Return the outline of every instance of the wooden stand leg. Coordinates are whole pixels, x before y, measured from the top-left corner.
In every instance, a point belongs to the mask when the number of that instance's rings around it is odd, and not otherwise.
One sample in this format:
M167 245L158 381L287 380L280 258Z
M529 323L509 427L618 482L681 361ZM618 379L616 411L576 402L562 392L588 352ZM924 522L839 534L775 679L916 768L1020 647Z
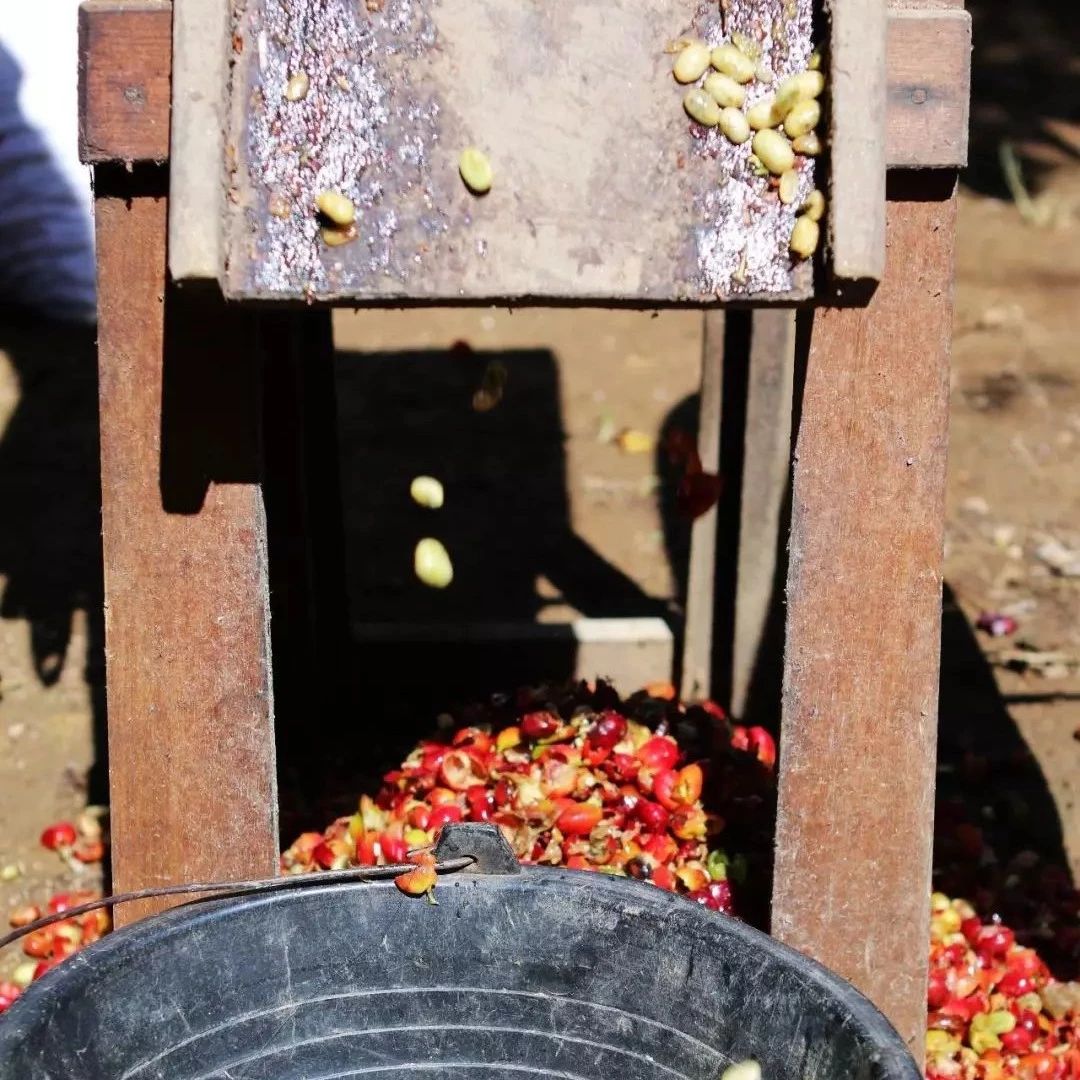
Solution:
M712 652L715 597L715 570L718 510L714 507L694 522L691 535L680 693L684 700L694 701L710 695L712 681ZM725 334L725 317L721 310L705 314L699 403L698 450L704 472L715 473L719 470Z
M762 648L767 647L766 630L777 599L775 585L780 550L779 539L789 487L791 459L790 433L795 341L795 315L792 311L761 309L753 313L747 385L733 640L731 709L734 716L745 717ZM779 690L778 651L774 686Z
M165 283L166 172L153 166L133 173L103 165L96 172L96 206L100 307L99 349L109 734L114 887L117 891L179 881L238 878L275 873L278 848L264 512L260 486L259 387L253 316L204 293L176 290ZM123 922L164 905L146 903L117 912Z
M908 190L893 192L889 208L886 276L867 310L822 310L814 316L795 453L773 931L779 938L817 958L853 982L886 1012L921 1061L925 1010L947 425L948 360L952 318L955 175L902 176Z

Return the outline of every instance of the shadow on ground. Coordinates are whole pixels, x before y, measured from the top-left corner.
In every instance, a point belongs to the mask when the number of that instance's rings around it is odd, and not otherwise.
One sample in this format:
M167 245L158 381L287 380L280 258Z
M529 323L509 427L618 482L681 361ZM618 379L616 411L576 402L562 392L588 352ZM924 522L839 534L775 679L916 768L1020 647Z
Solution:
M1002 142L1013 142L1023 157L1027 181L1035 188L1048 168L1076 156L1080 146L1080 73L1075 59L1080 53L1080 30L1074 6L1066 0L1043 0L1039 3L1018 4L1008 0L974 0L966 5L972 16L974 41L969 169L964 173L964 182L975 191L997 197L1008 197L999 157Z

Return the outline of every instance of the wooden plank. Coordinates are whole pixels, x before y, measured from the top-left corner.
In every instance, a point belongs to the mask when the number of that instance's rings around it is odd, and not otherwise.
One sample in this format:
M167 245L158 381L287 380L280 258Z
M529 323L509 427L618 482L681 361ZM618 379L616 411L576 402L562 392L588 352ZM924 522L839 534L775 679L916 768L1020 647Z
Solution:
M79 8L79 146L81 159L88 164L109 161L166 161L169 151L171 41L170 37L171 5L167 0L87 0Z
M889 164L895 167L960 167L967 163L970 92L971 18L962 10L922 10L901 8L891 11L888 23L888 61L889 69L887 152Z
M223 210L225 167L225 104L230 55L230 8L221 0L173 0L173 79L168 266L174 280L219 278L223 268L220 221Z
M684 700L699 700L711 694L717 527L717 510L715 506L693 522L691 534L687 584L681 680L681 695ZM698 450L704 472L719 473L725 330L723 312L709 312L704 317L698 429Z
M885 257L886 93L886 0L834 0L830 6L829 120L828 143L830 166L828 180L829 212L826 219L831 274L834 282L876 282L882 275Z
M746 407L732 660L731 711L738 718L745 714L768 622L778 601L775 579L782 545L781 528L788 498L791 463L790 441L795 341L795 314L789 311L759 311L753 314Z
M83 73L81 151L86 161L162 161L168 152L171 4L166 0L87 0L80 10ZM970 49L970 17L956 4L946 13L925 10L940 5L911 1L889 12L887 43L888 83L886 121L886 153L889 167L961 167L966 163ZM89 42L106 42L105 62L91 70L86 61L95 54ZM138 40L138 48L129 50L124 43Z
M719 42L725 29L720 8L670 0L585 0L570 7L503 0L388 0L376 10L313 0L248 0L237 5L229 144L238 152L227 201L225 293L233 298L437 302L555 298L580 302L715 303L722 299L789 301L811 296L813 268L790 257L787 244L796 214L751 167L749 142L739 145L690 122L681 105L687 90L673 80L668 42L690 35ZM726 31L742 31L763 43L763 63L779 78L804 67L810 56L812 0L755 0L728 8ZM327 189L345 193L360 217L353 241L329 248L320 235L314 200ZM495 183L483 199L469 194L458 175L458 155L468 145L479 145L491 159ZM283 91L299 67L308 82L302 101L286 101ZM816 164L810 157L800 161L800 187L808 195ZM772 81L754 80L748 101L771 93Z
M817 311L805 366L795 452L779 802L772 929L780 939L813 955L850 980L883 1009L919 1057L924 1032L941 596L949 352L952 320L955 175L920 174L889 204L887 273L867 309Z
M258 384L251 316L197 290L166 287L164 170L136 171L98 167L95 179L100 311L99 336L103 523L113 879L116 891L180 881L239 878L275 873L277 858L277 806L268 638L265 532L259 473ZM161 905L145 903L118 913L125 920L147 914Z

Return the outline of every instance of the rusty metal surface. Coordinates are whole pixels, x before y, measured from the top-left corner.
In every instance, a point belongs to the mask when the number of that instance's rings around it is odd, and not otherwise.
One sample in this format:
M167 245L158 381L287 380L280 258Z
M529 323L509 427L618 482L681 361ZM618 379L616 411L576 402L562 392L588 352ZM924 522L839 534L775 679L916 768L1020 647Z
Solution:
M811 267L792 265L786 246L795 215L748 166L749 143L739 148L687 120L666 45L691 34L715 43L735 29L760 40L764 62L780 77L804 66L810 53L810 0L725 0L727 7L687 0L235 0L225 288L231 297L382 302L543 298L652 302L805 299L813 292ZM329 249L319 237L313 198L328 188L348 194L358 209L358 238ZM458 155L466 145L479 145L491 158L495 177L492 191L481 199L468 194L457 173ZM302 101L286 101L283 88L300 71L309 81ZM802 186L810 191L814 163L806 158ZM749 101L766 94L768 85L753 81Z

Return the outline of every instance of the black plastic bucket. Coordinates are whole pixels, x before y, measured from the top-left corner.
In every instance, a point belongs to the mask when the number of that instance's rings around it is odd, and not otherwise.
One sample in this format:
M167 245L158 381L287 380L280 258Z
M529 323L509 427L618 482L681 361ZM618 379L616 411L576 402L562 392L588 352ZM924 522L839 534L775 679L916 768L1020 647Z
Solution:
M505 873L462 872L439 880L436 905L404 896L389 882L314 886L287 892L198 903L119 931L62 964L30 987L0 1021L0 1076L5 1080L320 1080L355 1077L389 1080L464 1080L469 1077L580 1080L716 1080L730 1062L756 1058L766 1080L918 1080L922 1074L885 1018L849 985L820 966L744 925L649 885L593 873L517 867L510 859Z

